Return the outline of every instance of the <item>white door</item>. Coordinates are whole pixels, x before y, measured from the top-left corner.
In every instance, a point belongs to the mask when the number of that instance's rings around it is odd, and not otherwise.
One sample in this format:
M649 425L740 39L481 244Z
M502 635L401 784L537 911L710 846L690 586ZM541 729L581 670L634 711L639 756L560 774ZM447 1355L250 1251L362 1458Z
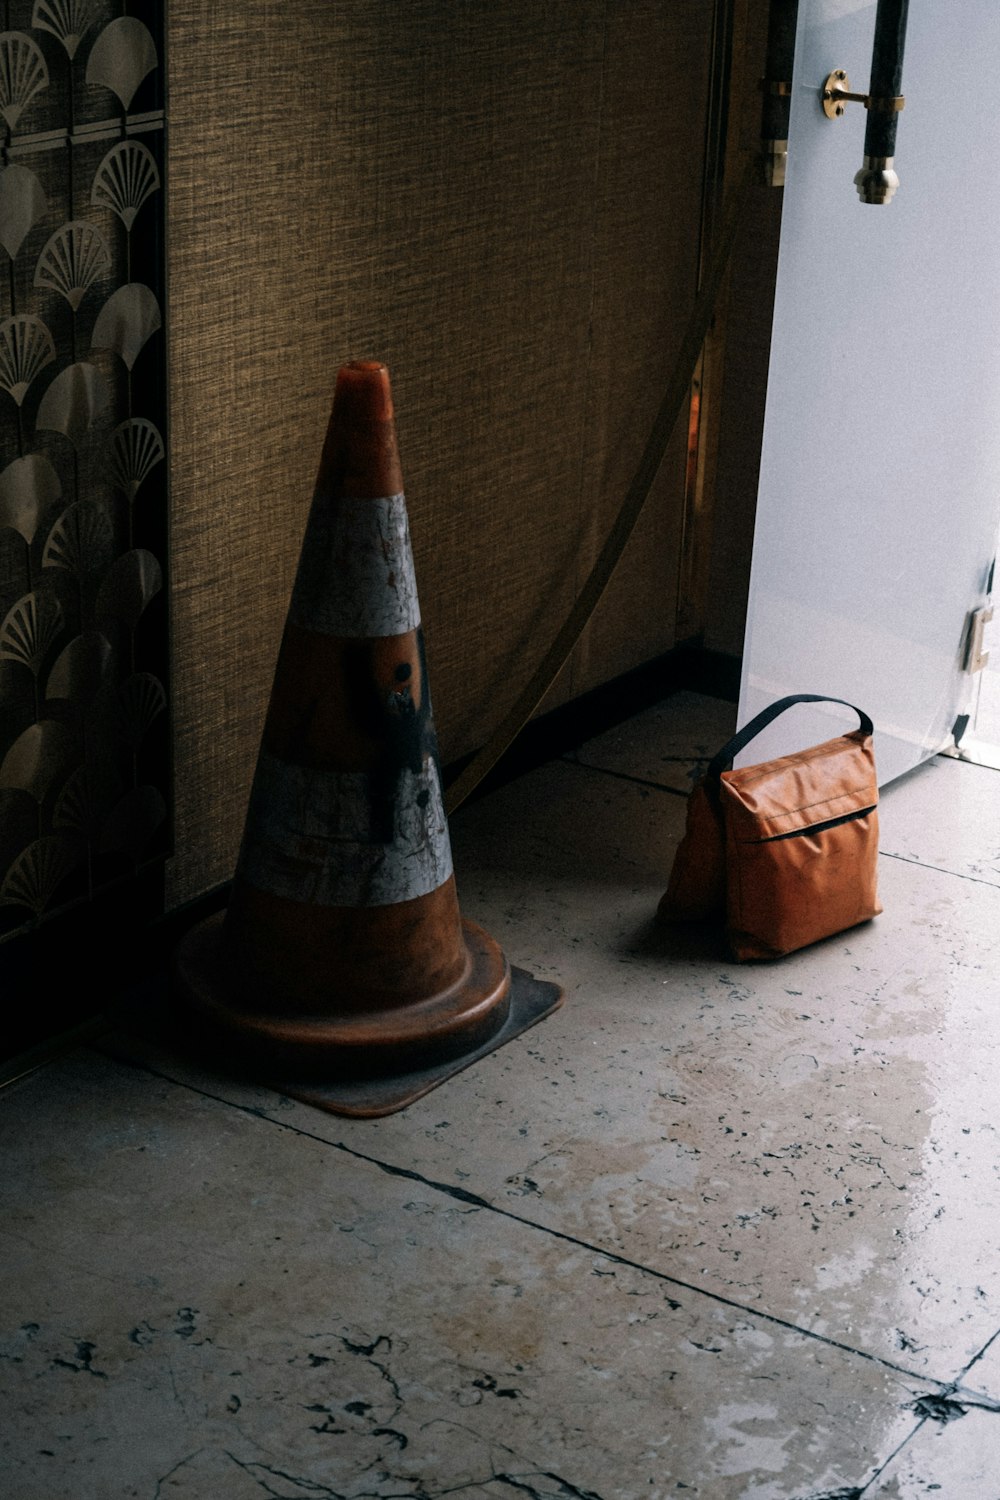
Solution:
M901 186L888 205L861 204L852 180L862 163L866 115L861 104L849 104L838 121L826 118L819 98L826 75L843 68L855 92L868 90L876 0L800 0L788 160L739 719L741 725L775 697L794 692L817 692L856 702L874 718L880 782L890 781L948 744L956 718L971 707L975 684L962 662L968 612L984 599L1000 523L1000 115L992 82L1000 69L999 0L918 0L910 6L895 163ZM844 711L799 707L754 741L750 756L757 761L838 733L851 722Z

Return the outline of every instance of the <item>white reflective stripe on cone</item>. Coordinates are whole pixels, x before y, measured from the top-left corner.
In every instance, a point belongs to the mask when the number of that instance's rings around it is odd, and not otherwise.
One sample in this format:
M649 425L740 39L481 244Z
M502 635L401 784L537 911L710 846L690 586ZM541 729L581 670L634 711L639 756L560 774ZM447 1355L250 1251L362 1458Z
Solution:
M404 494L376 499L332 498L317 491L309 519L288 617L297 627L351 639L397 636L418 628L420 617Z
M369 773L325 771L289 764L262 749L251 795L237 878L268 893L316 905L365 907L389 905L424 896L439 888L454 872L437 765L429 759L418 773L405 768L384 788L387 829L378 828L381 785Z

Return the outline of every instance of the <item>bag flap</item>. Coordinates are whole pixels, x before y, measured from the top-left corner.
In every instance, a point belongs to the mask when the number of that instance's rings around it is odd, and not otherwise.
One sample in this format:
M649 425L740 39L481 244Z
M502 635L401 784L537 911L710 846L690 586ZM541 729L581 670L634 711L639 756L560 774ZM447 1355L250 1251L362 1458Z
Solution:
M795 831L849 815L877 805L878 793L872 736L856 730L785 757L721 773L720 784L730 835L741 840L760 840Z

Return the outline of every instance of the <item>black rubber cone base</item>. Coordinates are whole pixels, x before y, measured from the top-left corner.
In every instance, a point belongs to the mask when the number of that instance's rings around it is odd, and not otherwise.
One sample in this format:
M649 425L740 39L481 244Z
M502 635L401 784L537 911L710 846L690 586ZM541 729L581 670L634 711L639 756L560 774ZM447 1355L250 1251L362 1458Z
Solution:
M444 1060L420 1070L389 1077L324 1084L311 1078L306 1082L288 1078L267 1078L267 1083L284 1094L331 1113L370 1118L391 1114L416 1101L453 1076L493 1052L555 1011L563 1003L564 993L556 983L538 980L526 970L511 966L510 1010L504 1025L486 1042L463 1056Z
M543 1019L563 1002L563 991L557 984L539 980L523 969L511 967L496 943L473 924L462 922L467 940L476 951L485 944L503 983L502 1006L491 1006L490 1025L471 1028L465 1039L446 1036L443 1042L429 1032L426 1044L408 1046L401 1055L357 1045L352 1058L341 1045L325 1049L320 1026L320 1045L281 1045L251 1011L241 1011L239 991L232 984L222 934L222 917L218 914L189 931L175 953L172 989L172 1028L174 1042L187 1051L197 1050L205 1060L231 1074L258 1082L328 1112L359 1117L380 1117L400 1110Z

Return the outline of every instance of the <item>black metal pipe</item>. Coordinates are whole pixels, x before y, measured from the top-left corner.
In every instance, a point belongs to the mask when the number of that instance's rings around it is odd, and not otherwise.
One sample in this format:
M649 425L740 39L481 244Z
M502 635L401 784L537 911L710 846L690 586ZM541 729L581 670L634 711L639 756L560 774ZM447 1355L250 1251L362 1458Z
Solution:
M898 115L891 103L902 95L902 72L909 0L878 0L875 23L870 86L871 104L868 111L864 150L867 157L893 157L895 152Z
M898 113L902 105L902 73L908 6L908 0L878 0L875 22L871 77L869 92L864 161L854 180L862 203L888 204L900 184L894 166Z
M787 155L793 66L799 0L771 0L769 12L765 76L762 82L763 95L761 133L766 175L769 184L783 186L785 161Z

